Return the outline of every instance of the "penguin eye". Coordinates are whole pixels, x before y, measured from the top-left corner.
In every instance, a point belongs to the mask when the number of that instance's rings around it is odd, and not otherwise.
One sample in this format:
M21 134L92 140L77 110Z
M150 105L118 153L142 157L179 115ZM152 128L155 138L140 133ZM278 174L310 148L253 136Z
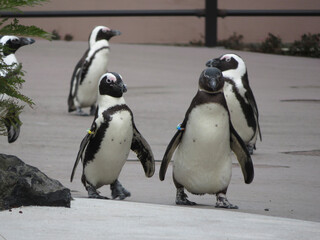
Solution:
M231 58L226 58L226 62L230 62Z
M112 81L111 80L107 78L106 81L109 85Z

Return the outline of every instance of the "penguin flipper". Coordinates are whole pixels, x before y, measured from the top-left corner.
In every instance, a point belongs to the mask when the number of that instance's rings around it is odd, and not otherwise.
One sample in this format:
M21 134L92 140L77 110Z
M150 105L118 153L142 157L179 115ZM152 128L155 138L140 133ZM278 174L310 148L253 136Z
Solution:
M89 49L88 48L84 54L80 60L79 60L74 69L71 79L69 96L68 97L68 112L71 112L76 110L73 99L76 97L79 85L82 83L83 78L86 74L88 70L88 66L89 66L88 62L86 59Z
M10 125L9 120L5 119L5 123L7 130L8 138L8 142L11 143L15 142L19 136L20 132L20 128L21 124L18 122L19 120L20 121L18 117L18 120L18 121L13 121Z
M96 125L94 122L91 128L86 135L82 141L80 145L80 147L77 156L76 160L73 167L70 179L70 182L74 181L73 180L74 175L78 164L81 159L82 159L83 153L91 139L94 135L95 129L96 129Z
M183 133L183 131L179 130L178 130L173 137L168 145L161 163L159 174L159 177L162 182L165 178L165 175L170 161L171 161L173 154L180 143Z
M249 184L253 181L254 175L254 169L252 160L250 155L247 149L245 144L241 138L235 130L230 121L230 145L231 149L235 154L238 160L241 167L242 172L244 176L245 183Z
M133 123L133 135L131 147L131 150L135 152L142 165L145 172L146 177L152 177L155 171L155 163L153 154L150 146L143 136L142 136Z
M257 105L252 91L250 87L249 87L246 92L245 95L249 103L253 110L255 117L257 121L257 124L259 136L259 137L262 142L262 138L259 122L259 114Z

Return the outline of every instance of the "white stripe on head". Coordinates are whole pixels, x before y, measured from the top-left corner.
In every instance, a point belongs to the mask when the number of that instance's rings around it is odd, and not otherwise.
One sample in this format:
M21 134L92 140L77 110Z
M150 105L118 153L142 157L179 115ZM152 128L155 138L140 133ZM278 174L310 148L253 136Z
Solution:
M91 45L95 44L97 35L100 30L101 30L105 32L109 31L111 30L107 27L103 26L97 26L92 30L89 40L89 46L93 46Z
M224 71L223 72L223 76L234 80L239 79L245 74L247 70L246 71L246 66L242 58L235 54L224 54L220 59L220 60L224 60L228 62L233 58L238 62L238 66L236 69L232 69Z
M6 44L8 40L19 39L18 37L14 36L4 35L6 36L1 37L0 42L3 46L4 45Z

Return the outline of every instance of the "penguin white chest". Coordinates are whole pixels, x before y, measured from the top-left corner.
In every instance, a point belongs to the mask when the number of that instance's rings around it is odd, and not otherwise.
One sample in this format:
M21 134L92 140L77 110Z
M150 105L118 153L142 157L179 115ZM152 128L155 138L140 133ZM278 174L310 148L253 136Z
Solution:
M254 130L250 127L248 125L245 114L238 99L237 100L236 94L233 89L231 84L226 82L224 86L224 93L227 103L230 114L231 120L233 126L237 132L241 137L245 143L249 142L252 138L254 135ZM244 89L238 92L242 93L241 96L244 100L245 99L244 94Z
M226 188L229 184L231 177L231 167L232 163L231 159L229 119L228 113L224 107L219 104L209 103L195 107L190 113L185 132L175 154L174 159L173 170L174 178L187 189L190 193L201 194L208 193L213 194Z
M116 180L120 174L121 170L127 159L129 154L132 141L133 134L133 130L131 114L127 111L120 111L112 115L112 119L109 123L109 125L105 132L104 138L102 140L98 151L95 155L93 161L90 161L86 166L84 170L85 175L87 179L90 183L94 185L98 188L104 185L110 184Z
M108 57L109 53L109 49L103 49L98 52L88 59L88 61L92 61L91 62L85 77L82 82L80 86L79 84L77 95L77 100L82 104L80 105L84 107L88 107L90 106L96 102L98 93L97 88L98 90L98 84L99 80L102 75L103 74L107 72Z

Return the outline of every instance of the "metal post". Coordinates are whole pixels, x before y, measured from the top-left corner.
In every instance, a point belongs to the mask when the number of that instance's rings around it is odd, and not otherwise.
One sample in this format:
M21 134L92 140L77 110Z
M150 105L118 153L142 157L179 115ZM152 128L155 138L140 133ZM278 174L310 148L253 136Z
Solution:
M213 47L217 45L217 21L218 13L217 4L217 0L206 0L205 3L205 45L208 47Z

